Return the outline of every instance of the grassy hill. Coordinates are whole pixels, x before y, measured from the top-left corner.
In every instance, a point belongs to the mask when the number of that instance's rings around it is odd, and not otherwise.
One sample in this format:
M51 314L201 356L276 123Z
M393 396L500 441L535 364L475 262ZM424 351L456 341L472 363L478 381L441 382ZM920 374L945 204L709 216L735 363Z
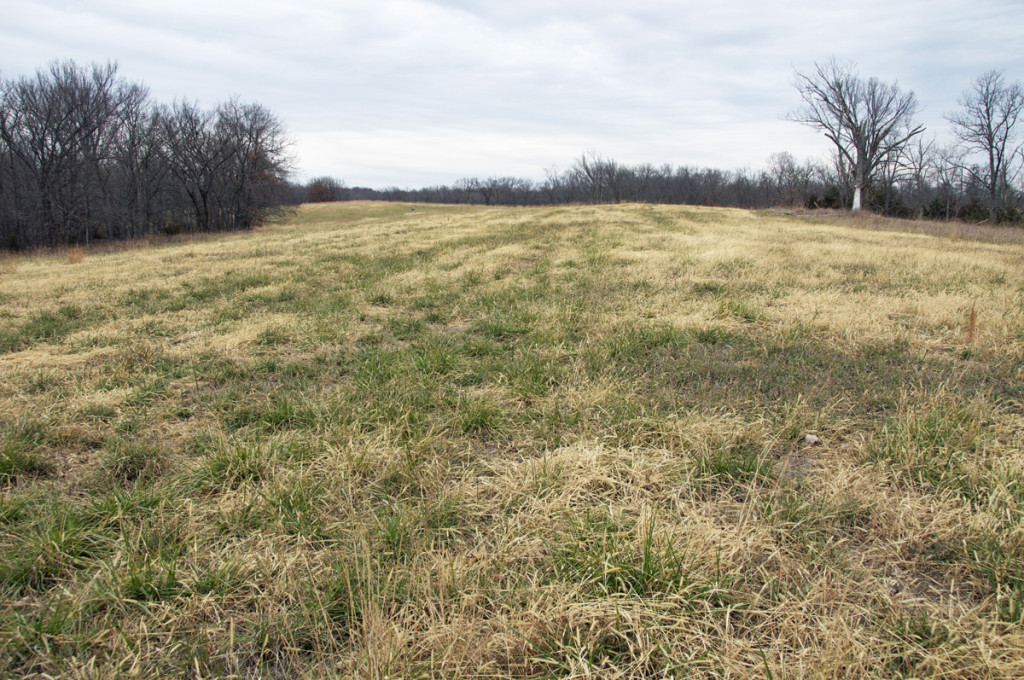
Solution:
M141 677L1024 677L1024 245L843 226L810 218L705 208L636 205L523 209L351 203L305 206L289 221L257 231L132 250L0 258L0 674Z

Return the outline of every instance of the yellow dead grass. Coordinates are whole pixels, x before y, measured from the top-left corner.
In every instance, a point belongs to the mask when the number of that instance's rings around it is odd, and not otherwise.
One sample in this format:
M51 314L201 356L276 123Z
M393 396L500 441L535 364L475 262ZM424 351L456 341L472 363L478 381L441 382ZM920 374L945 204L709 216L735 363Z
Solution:
M54 346L43 346L0 356L0 370L6 371L51 369L60 370L67 370L85 366L98 361L102 361L117 354L117 350L109 347L102 347L86 351L71 353L64 353Z

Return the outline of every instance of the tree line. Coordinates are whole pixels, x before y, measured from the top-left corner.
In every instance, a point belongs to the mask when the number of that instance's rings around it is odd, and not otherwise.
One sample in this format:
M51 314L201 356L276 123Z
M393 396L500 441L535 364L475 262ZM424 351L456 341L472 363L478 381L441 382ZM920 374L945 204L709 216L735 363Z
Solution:
M1024 88L996 70L979 75L958 99L958 109L946 115L953 142L944 146L924 136L925 128L914 121L919 108L914 93L892 83L859 76L854 66L829 60L794 78L803 105L788 115L789 120L819 129L832 144L829 160L800 162L789 152L774 153L762 169L723 170L685 166L624 164L591 152L578 157L565 171L549 170L543 182L508 176L466 178L452 184L413 189L348 187L340 180L324 176L290 188L293 202L363 199L452 203L524 205L634 201L760 208L776 206L865 209L891 216L1024 223L1024 147L1019 119L1024 108Z
M152 101L145 86L119 78L116 64L82 66L71 61L55 62L28 77L0 80L0 248L19 249L89 243L101 239L126 239L155 233L204 232L252 228L288 201L286 141L284 125L262 105L230 99L209 110L184 100L167 106Z
M80 66L72 62L56 62L28 77L0 80L0 248L19 249L131 238L156 233L189 233L253 228L286 203L365 199L496 205L529 205L634 201L761 208L775 206L866 209L892 216L1024 223L1024 145L1020 136L1024 88L995 70L979 75L959 97L957 110L946 114L953 142L942 147L914 120L919 108L913 92L875 78L862 78L853 66L830 60L794 77L802 105L787 118L821 131L832 144L829 160L800 162L787 152L775 153L761 169L726 170L684 166L621 163L593 152L581 155L564 170L548 169L543 182L509 176L465 178L454 183L414 189L349 187L334 177L317 177L304 184L288 183L288 145L283 124L262 105L230 99L208 110L186 100L169 105L153 102L145 86L119 78L116 64Z

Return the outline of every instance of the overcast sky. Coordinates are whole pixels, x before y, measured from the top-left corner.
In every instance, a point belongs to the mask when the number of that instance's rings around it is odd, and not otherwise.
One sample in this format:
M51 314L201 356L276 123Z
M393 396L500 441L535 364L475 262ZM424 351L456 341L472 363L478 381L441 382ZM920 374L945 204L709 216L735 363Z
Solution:
M943 118L975 76L991 68L1005 70L1009 80L1024 79L1024 3L1019 0L738 0L734 1L474 0L295 0L174 0L166 2L0 0L0 72L6 78L29 74L55 58L83 62L117 60L122 76L145 83L158 101L188 98L210 107L232 95L264 104L286 123L294 146L297 179L330 174L354 186L424 186L471 176L513 175L541 180L547 168L564 168L583 152L592 151L620 161L730 168L762 166L772 152L788 150L799 158L824 157L829 144L821 135L783 119L799 103L792 75L832 56L858 64L861 75L896 81L915 92L923 108L919 117L940 139L948 133Z

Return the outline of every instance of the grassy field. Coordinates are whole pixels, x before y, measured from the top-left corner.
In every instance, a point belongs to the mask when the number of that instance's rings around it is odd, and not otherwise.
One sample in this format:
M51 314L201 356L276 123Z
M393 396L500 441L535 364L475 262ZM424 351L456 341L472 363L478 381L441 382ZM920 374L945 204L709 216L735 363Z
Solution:
M304 207L289 221L248 233L142 248L0 258L0 675L51 677L667 678L1024 677L1024 244L846 226L841 221L708 208L630 205L525 209L350 203Z

